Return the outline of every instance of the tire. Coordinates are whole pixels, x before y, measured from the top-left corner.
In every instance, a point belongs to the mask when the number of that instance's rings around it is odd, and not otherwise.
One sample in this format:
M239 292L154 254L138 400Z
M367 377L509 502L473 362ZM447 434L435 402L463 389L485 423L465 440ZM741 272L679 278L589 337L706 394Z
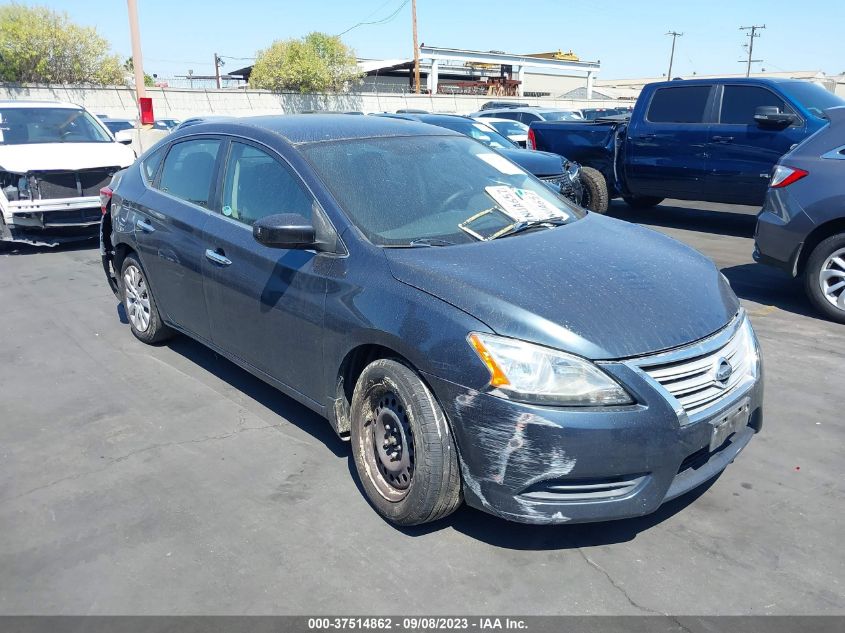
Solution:
M173 330L166 326L160 316L155 300L147 282L146 274L135 254L130 253L123 259L119 280L120 294L133 335L142 342L149 344L155 344L170 338L173 334Z
M810 255L804 271L804 280L805 292L814 306L829 319L841 323L845 323L845 233L840 233L829 237L816 246Z
M631 207L637 209L647 209L655 207L662 202L664 198L649 196L626 196L622 199Z
M444 413L427 386L413 370L398 360L380 358L364 369L355 387L350 410L351 427L350 432L351 445L358 476L370 502L381 515L396 525L407 526L435 521L454 512L462 502L461 481L457 451Z
M580 171L580 177L583 187L582 207L594 212L602 214L606 213L608 209L609 199L607 182L603 175L596 169L589 167L582 167Z

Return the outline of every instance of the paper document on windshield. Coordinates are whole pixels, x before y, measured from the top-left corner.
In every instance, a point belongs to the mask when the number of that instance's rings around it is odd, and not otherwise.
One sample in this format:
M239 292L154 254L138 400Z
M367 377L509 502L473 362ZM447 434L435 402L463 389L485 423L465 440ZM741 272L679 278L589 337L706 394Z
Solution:
M504 185L494 185L485 187L486 192L497 204L506 215L518 222L569 219L568 215L533 191Z

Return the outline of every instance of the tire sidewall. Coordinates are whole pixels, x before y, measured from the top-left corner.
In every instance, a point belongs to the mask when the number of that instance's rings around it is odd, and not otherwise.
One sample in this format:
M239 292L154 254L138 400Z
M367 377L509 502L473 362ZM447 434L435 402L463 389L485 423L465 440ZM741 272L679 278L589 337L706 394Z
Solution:
M402 525L411 525L422 522L414 518L428 513L427 507L436 491L431 475L437 476L442 473L431 473L430 466L435 461L429 453L430 447L424 439L424 417L429 416L425 423L437 425L441 433L448 434L448 425L442 412L429 389L410 368L396 360L379 360L369 365L362 373L354 391L350 412L351 427L350 435L353 457L360 481L371 503L379 513L392 522ZM387 500L371 480L370 466L365 457L371 437L372 410L371 405L373 397L384 391L391 391L400 401L407 414L414 445L415 460L411 483L405 496L397 501Z
M150 305L150 321L146 330L142 332L137 330L126 314L133 335L144 343L154 343L160 341L168 335L168 331L161 320L147 274L137 257L133 254L128 254L122 262L118 281L121 300L125 310L127 310L126 291L124 277L126 270L130 265L135 267L140 271L147 289Z
M587 204L582 204L583 207L593 212L603 214L607 212L608 208L608 186L603 174L599 171L589 167L581 167L581 181L584 191L588 197Z
M845 311L839 310L828 301L819 283L819 276L822 267L829 256L835 251L845 247L845 233L840 233L827 238L817 245L808 259L804 274L804 281L805 291L813 306L831 320L841 323L845 323Z

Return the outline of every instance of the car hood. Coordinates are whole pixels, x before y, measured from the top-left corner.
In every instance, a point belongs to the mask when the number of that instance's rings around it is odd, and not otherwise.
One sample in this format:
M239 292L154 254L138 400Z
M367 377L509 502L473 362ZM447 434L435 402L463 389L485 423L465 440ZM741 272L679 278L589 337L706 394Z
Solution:
M135 156L131 148L115 142L107 143L53 143L10 145L0 145L0 168L11 173L25 173L29 171L66 170L77 170L113 166L126 167L134 162Z
M714 264L700 253L655 231L593 213L572 224L491 241L457 246L384 250L394 278L443 300L482 321L497 334L534 342L597 360L631 357L673 348L704 338L726 325L739 309L738 300Z
M548 176L559 175L564 172L562 164L565 160L561 156L552 153L518 148L504 148L497 151L527 171L536 176Z

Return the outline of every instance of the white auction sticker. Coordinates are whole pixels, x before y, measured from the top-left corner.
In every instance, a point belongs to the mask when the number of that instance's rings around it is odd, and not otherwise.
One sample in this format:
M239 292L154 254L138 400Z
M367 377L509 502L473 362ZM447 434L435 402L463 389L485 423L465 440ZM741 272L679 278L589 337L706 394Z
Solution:
M509 161L501 155L492 153L481 153L476 156L496 169L501 173L507 175L520 175L524 173L522 169Z
M544 199L534 191L502 185L486 186L486 191L508 216L519 222L565 219L569 217L566 213Z

